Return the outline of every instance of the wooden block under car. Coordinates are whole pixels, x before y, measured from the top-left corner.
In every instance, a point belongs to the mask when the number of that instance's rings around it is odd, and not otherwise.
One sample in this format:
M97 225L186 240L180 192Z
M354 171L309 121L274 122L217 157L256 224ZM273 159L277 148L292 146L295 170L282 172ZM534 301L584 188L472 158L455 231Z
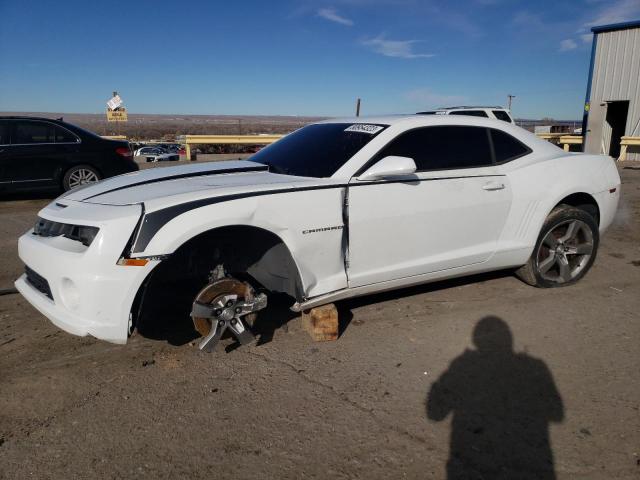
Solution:
M338 337L338 329L339 325L338 318L338 311L334 304L328 304L302 312L302 323L303 327L310 335L314 341L335 341Z

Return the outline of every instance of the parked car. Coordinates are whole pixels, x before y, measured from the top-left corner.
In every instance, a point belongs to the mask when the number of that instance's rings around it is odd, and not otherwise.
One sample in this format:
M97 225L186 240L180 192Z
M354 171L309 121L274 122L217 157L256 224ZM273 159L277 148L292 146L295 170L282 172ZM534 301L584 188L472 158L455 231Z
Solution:
M339 300L449 278L509 268L528 284L544 288L569 286L583 278L596 258L600 237L612 222L619 201L620 179L614 160L606 156L569 153L512 124L487 118L439 114L329 120L303 127L258 152L248 160L205 163L141 171L67 193L40 211L35 227L19 239L19 255L28 268L15 284L24 297L59 327L71 333L124 343L130 331L182 304L176 286L187 287L184 318L189 319L189 306L195 328L205 337L200 348L211 349L227 327L243 342L252 340L250 323L242 320L262 309L273 291L290 295L292 310L298 312ZM181 318L172 310L171 319ZM62 235L66 241L52 241Z
M143 147L135 151L135 156L141 156L146 158L146 162L173 161L179 161L179 154L167 151L166 149L158 147Z
M180 144L170 143L157 143L159 144L148 145L154 147L163 149L167 152L178 152L176 151L180 148Z
M166 153L164 150L158 147L152 146L144 146L134 151L134 156L143 156L148 154L153 155L164 153Z
M510 123L515 124L513 119L509 110L499 106L483 106L459 106L457 107L452 107L442 108L431 111L418 112L418 114L454 115L459 115L474 116L488 118L492 118Z
M120 174L136 171L138 167L134 161L128 142L105 139L81 128L63 121L45 118L10 116L1 116L0 121L0 191L42 188L59 188L65 191L76 187Z

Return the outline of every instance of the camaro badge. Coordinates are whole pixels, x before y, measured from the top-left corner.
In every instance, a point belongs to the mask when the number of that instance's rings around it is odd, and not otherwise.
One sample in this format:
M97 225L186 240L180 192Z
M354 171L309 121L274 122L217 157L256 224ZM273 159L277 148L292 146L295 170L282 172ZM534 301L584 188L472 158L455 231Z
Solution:
M335 226L318 228L305 230L302 231L302 234L307 234L321 232L335 230L339 230L344 229L342 225L338 226Z

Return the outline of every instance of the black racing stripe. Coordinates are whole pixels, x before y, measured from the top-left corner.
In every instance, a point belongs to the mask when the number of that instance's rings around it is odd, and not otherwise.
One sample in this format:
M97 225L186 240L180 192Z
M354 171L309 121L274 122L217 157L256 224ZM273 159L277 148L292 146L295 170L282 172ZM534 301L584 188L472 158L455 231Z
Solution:
M185 178L194 177L213 175L232 173L239 173L261 171L268 170L269 167L265 165L253 167L243 167L211 170L196 172L177 174L143 181L122 186L93 195L84 199L84 201L103 195L105 195L117 191L148 184L157 183L165 181Z
M133 248L131 253L138 253L143 252L155 234L167 223L174 218L191 210L211 205L228 201L260 196L285 193L335 188L342 188L346 186L344 183L339 185L325 185L253 192L241 193L197 200L177 205L153 212L145 215Z
M441 177L418 179L410 179L360 182L352 184L319 185L304 187L278 189L255 192L247 192L197 200L165 208L145 215L138 232L131 253L139 253L144 251L157 232L167 223L179 215L198 208L228 201L260 196L316 190L386 184L403 183L411 183L455 179L490 177L501 177L506 175L475 175L469 176Z

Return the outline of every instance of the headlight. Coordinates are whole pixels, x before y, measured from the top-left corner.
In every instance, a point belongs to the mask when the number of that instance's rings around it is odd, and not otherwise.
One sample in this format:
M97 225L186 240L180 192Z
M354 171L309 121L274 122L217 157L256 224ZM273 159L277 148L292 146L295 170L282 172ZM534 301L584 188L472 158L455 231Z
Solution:
M99 231L98 227L87 226L66 224L47 220L46 219L38 218L38 220L35 224L33 234L39 236L48 237L63 236L72 240L78 241L86 246L90 246Z

